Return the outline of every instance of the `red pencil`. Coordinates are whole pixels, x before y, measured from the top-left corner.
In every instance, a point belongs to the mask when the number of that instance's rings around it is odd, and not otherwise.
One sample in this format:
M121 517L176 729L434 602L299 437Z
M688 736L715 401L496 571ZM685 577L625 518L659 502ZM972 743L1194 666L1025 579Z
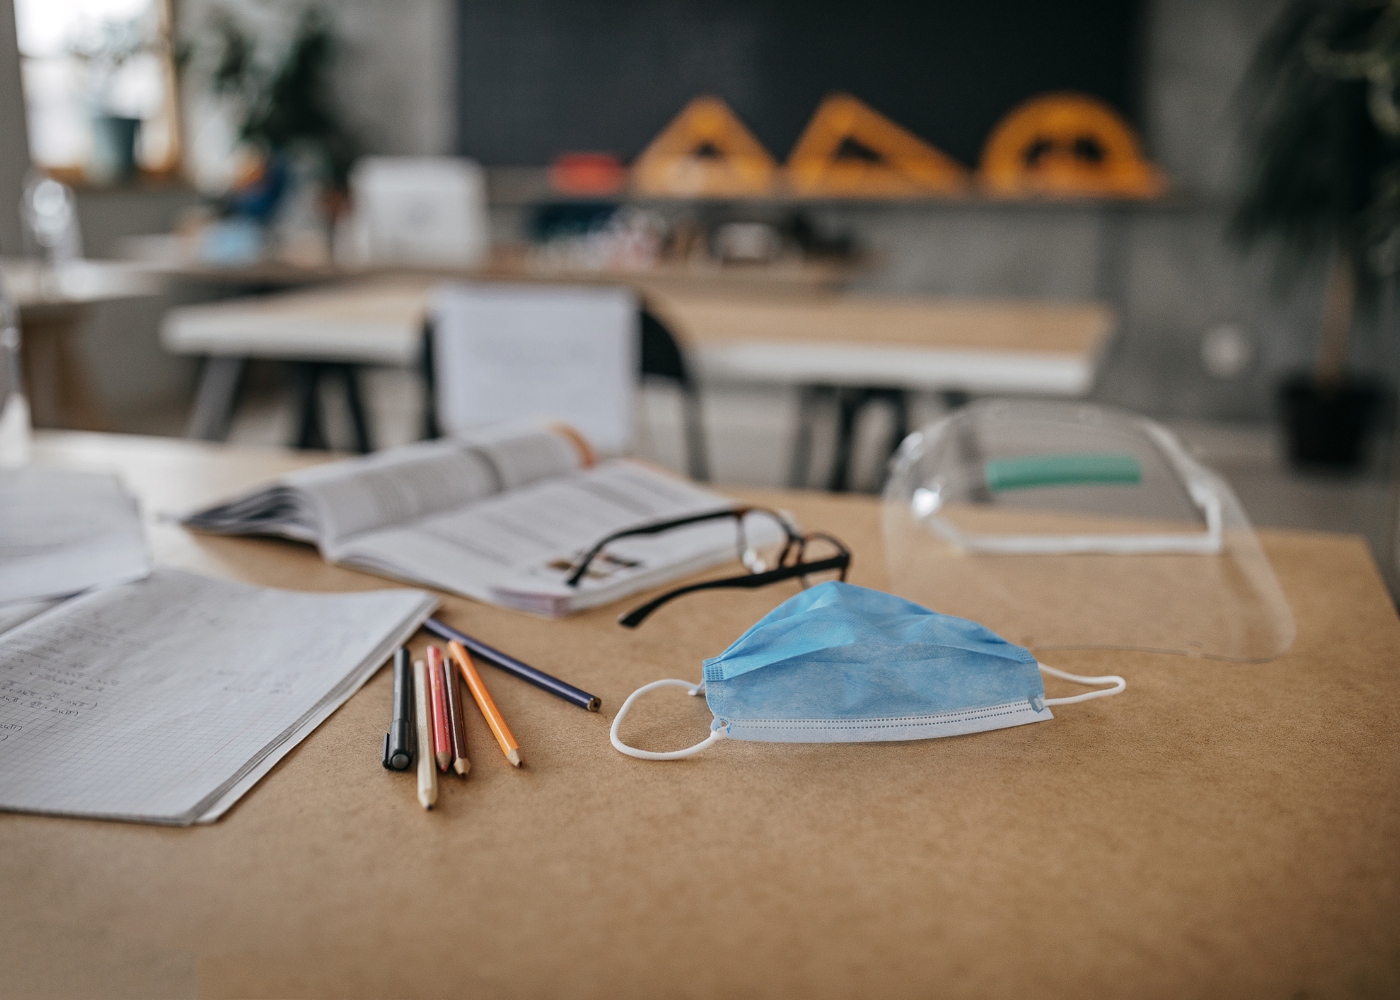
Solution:
M453 756L446 690L445 666L441 650L434 646L428 646L427 651L427 668L431 691L433 726L433 741L436 761L440 771L447 772L452 762Z

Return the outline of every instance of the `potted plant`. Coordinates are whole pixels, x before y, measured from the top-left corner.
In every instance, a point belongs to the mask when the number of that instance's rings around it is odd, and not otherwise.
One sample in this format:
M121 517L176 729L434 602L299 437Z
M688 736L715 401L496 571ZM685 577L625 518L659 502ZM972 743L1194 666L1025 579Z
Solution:
M358 152L357 143L343 123L332 98L331 73L339 47L330 17L315 7L303 7L287 41L266 39L251 31L227 8L215 7L211 13L211 31L181 56L186 67L203 76L207 90L237 108L236 135L245 164L224 199L230 215L266 226L274 217L289 191L317 189L322 215L330 218L344 202L349 170Z
M142 120L132 109L130 100L122 101L121 76L134 61L154 53L158 47L153 19L148 14L125 20L100 20L84 24L69 46L69 52L85 65L90 109L91 147L87 169L88 179L99 184L115 183L134 177L138 167L136 151Z
M1326 262L1327 277L1321 341L1313 372L1287 379L1280 394L1290 456L1297 464L1342 468L1357 467L1365 456L1367 437L1381 398L1377 383L1347 372L1348 343L1358 316L1374 309L1396 253L1400 215L1400 113L1395 88L1400 79L1400 6L1375 0L1294 0L1260 45L1242 93L1245 125L1244 181L1232 222L1232 233L1246 249L1268 243L1277 250L1283 276L1294 277L1307 263Z

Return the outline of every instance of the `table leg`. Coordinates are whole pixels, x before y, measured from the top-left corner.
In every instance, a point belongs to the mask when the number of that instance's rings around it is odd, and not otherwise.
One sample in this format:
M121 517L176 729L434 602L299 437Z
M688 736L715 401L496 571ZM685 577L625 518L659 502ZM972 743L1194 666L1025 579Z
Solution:
M850 469L853 458L856 425L861 413L873 403L887 402L892 410L892 427L887 451L884 456L887 475L888 461L908 434L909 393L901 389L868 387L837 389L840 408L838 434L833 464L828 482L828 491L842 492L850 489Z
M429 440L441 437L441 433L437 418L435 391L435 368L433 354L433 328L431 319L425 319L422 332L422 347L419 366L424 395L424 406L422 420L422 437Z
M849 489L849 474L854 442L856 420L859 413L871 399L870 390L862 388L841 388L836 391L839 405L839 415L836 446L828 482L828 491L841 492Z
M373 450L371 436L360 390L359 377L359 366L347 363L335 366L340 370L345 386L347 404L355 438L355 445L359 454L367 454Z
M328 446L322 423L320 411L319 386L325 364L316 362L287 362L285 366L288 377L297 415L297 428L292 447L300 449L326 450Z
M707 437L704 431L704 419L699 387L691 383L681 386L684 430L689 474L692 479L698 482L708 482L710 477L707 448Z
M805 488L810 471L812 436L812 425L822 399L832 396L836 391L833 387L818 385L804 385L799 387L797 421L790 467L789 485L793 488Z
M885 458L884 468L878 488L883 490L884 482L888 477L891 459L909 433L910 392L898 389L886 390L886 398L891 405L893 412L893 422L890 445Z
M184 437L198 440L222 442L227 440L236 406L238 393L247 359L239 357L208 357L205 362Z

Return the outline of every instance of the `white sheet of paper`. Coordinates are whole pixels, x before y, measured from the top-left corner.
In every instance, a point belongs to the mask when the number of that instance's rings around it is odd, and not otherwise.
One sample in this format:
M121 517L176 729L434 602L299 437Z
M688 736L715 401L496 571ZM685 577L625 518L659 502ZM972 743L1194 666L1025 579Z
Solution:
M112 475L30 467L0 474L0 605L70 595L97 586L142 579L151 569L137 502Z
M623 288L497 284L443 286L433 294L435 395L439 422L444 431L455 433L498 421L548 419L569 423L606 454L621 454L631 442L640 335L638 303L632 291Z
M430 594L408 589L340 594L291 593L160 569L143 581L95 590L57 606L0 636L0 809L179 824L215 819L307 734L353 694L418 627L438 603Z

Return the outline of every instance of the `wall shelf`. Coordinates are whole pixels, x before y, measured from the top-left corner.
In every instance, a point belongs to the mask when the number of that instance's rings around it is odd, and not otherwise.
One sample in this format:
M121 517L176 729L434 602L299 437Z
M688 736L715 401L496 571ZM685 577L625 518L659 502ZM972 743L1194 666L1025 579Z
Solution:
M489 200L494 207L523 208L570 203L627 204L672 211L682 208L776 210L803 208L882 211L944 211L1057 212L1071 211L1122 212L1150 212L1196 210L1212 206L1216 201L1186 190L1174 190L1161 197L1149 199L1111 198L1004 198L975 193L961 196L881 197L830 197L777 193L760 197L693 197L641 195L624 189L609 195L572 195L560 193L551 186L545 168L499 167L487 170Z

